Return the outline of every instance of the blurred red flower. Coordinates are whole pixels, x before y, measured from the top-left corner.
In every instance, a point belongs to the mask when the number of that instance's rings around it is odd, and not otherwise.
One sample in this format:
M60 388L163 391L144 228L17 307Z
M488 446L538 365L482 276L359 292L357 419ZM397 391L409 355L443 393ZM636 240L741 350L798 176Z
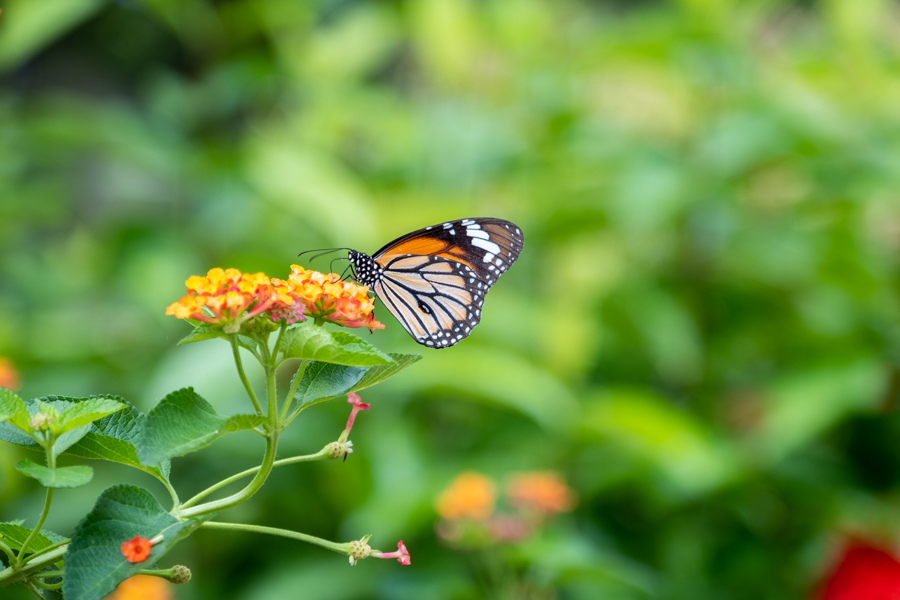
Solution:
M862 541L851 541L846 547L837 563L827 575L818 595L817 600L900 600L900 560L889 552Z

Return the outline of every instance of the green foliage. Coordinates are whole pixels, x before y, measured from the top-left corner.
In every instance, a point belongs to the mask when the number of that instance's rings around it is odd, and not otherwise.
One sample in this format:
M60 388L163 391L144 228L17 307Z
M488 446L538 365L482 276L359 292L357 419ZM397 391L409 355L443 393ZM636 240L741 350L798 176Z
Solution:
M83 437L67 449L67 453L83 458L102 459L116 462L145 471L162 480L168 480L170 466L168 460L162 460L145 464L140 461L137 449L146 418L144 414L128 403L123 409L95 422Z
M893 3L881 1L666 2L493 0L427 0L397 3L254 0L115 3L11 0L3 8L0 48L3 174L0 184L0 352L20 369L23 397L115 391L146 412L167 391L192 385L222 414L235 405L241 384L216 370L206 345L174 345L187 326L162 312L184 292L183 279L221 265L284 278L300 250L349 246L368 252L414 228L464 216L501 216L520 224L527 238L522 258L487 295L483 321L468 340L449 350L423 351L426 361L365 394L372 406L353 431L355 454L299 480L272 480L254 499L262 520L289 513L297 526L336 535L353 527L410 543L417 575L399 587L391 569L348 569L331 556L298 558L295 544L255 546L251 569L223 569L191 583L192 598L286 597L301 588L312 597L346 596L477 597L485 594L479 565L512 562L538 580L535 596L567 598L796 598L808 596L832 564L834 544L847 530L877 537L900 519L900 422L896 384L900 351L900 248L897 84L900 64ZM471 468L493 474L546 468L563 472L581 499L573 514L548 528L549 541L514 556L461 557L434 537L434 495L454 474ZM146 468L138 458L142 413L125 408L61 439L75 457L110 457L133 467L167 472L168 461ZM300 406L363 384L377 362L310 362L294 400ZM213 532L215 543L184 551L209 566L247 564L247 538ZM23 479L12 469L23 448L0 449L0 515L20 514ZM10 392L0 391L0 438L38 449ZM421 350L378 305L386 329L364 337L379 348L402 354ZM310 409L310 429L288 440L303 447L346 416L334 402ZM218 473L227 439L187 458L192 473ZM300 344L298 357L341 356L343 346L323 337L324 345ZM75 523L83 516L66 507L60 522Z
M339 331L330 331L310 324L290 329L286 334L284 359L307 359L323 362L354 366L388 365L393 363L392 358L354 335Z
M189 387L171 393L161 400L159 404L150 411L143 422L140 435L137 441L137 453L143 465L157 465L172 457L181 456L206 447L224 434L242 429L251 429L261 424L264 419L255 415L239 415L227 418L216 414L212 406Z
M192 531L202 519L178 520L162 508L149 492L136 486L120 485L109 488L100 495L93 509L78 525L71 540L65 559L63 592L66 600L94 600L106 596L123 580L149 565L153 565L181 539ZM149 558L139 563L127 562L117 542L129 540L140 535L149 540L162 535L162 540L153 545Z
M32 530L21 525L22 521L0 523L0 540L9 547L15 550L19 550L32 532ZM32 553L40 551L52 545L66 541L66 538L46 529L42 529L40 533L34 537L29 546L29 552Z
M353 392L357 392L386 380L421 359L421 354L390 354L391 364L366 367L359 367L316 361L311 362L303 372L293 398L297 408L324 401Z
M86 466L56 467L54 470L25 459L16 464L16 469L25 475L38 480L43 486L53 488L69 488L82 486L90 482L93 477L93 468Z

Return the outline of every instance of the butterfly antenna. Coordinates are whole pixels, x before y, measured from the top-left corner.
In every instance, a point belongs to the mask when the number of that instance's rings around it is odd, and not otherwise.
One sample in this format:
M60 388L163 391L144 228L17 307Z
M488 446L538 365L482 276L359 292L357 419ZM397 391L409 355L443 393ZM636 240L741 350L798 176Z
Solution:
M329 266L330 272L334 272L334 262L342 260L348 260L349 262L349 258L345 257L337 257L333 259L332 259ZM343 279L343 274L341 278Z
M298 257L311 253L318 253L311 257L309 260L310 263L320 257L333 252L344 250L352 250L349 248L342 248L338 248L322 249L316 249L304 251L298 254Z

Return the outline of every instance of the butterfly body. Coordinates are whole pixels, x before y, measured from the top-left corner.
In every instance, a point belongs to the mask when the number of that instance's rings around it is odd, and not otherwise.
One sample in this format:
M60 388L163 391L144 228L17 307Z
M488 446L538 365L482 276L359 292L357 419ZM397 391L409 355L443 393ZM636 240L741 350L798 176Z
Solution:
M524 240L521 230L511 222L494 218L474 218L446 222L414 231L387 244L371 256L352 250L348 254L356 280L369 287L418 343L435 348L449 347L464 339L480 321L484 296L500 275L514 263L522 249Z

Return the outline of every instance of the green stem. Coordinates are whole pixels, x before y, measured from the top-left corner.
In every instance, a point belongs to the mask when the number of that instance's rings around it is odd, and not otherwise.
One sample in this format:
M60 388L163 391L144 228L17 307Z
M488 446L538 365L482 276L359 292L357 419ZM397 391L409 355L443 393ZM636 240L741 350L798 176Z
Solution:
M292 404L293 398L309 362L309 359L303 359L294 377L294 379L284 401L284 404L279 419L279 428L283 428L285 425L285 418Z
M187 518L219 511L238 505L250 498L259 490L267 478L274 465L279 435L279 431L277 427L277 403L275 377L275 368L271 365L272 361L267 349L263 347L265 351L265 374L267 385L267 411L266 415L268 419L267 427L266 448L262 463L251 482L240 491L227 497L197 506L190 507L185 510L181 507L172 511L181 519Z
M285 332L287 327L286 321L281 324L278 336L274 347L273 356L277 359L278 355L281 350L281 343Z
M263 413L259 400L249 382L245 373L240 355L237 334L231 334L229 337L231 344L235 363L241 380L253 404L257 414L261 416Z
M32 582L27 582L26 587L38 598L42 600L43 596Z
M261 467L257 466L238 473L227 478L202 491L181 505L181 508L189 508L210 494L235 481L253 474L259 471ZM326 447L314 454L297 456L278 460L273 463L273 468L290 464L320 460L328 457L329 453Z
M58 542L34 552L26 560L26 564L30 563L36 558L44 554L54 550L59 547L67 544L71 541L68 539Z
M30 574L58 561L67 551L67 547L60 547L51 552L47 552L37 559L32 556L24 566L16 565L12 565L1 571L0 572L0 587L23 580Z
M33 529L20 548L16 565L19 566L24 562L24 558L28 547L39 534L42 527L48 516L53 494L53 488L47 488L44 507L36 527Z
M343 554L348 554L348 543L339 543L330 541L310 535L284 529L247 524L229 523L206 521L200 525L204 528L235 531L234 530L273 535L297 540L317 545L330 550Z
M173 503L172 506L174 507L179 505L179 498L177 492L171 484L170 482L165 479L160 477L159 480L165 487L169 493Z
M2 542L0 542L0 549L7 557L7 561L9 565L15 564L16 557L13 551L9 546Z

